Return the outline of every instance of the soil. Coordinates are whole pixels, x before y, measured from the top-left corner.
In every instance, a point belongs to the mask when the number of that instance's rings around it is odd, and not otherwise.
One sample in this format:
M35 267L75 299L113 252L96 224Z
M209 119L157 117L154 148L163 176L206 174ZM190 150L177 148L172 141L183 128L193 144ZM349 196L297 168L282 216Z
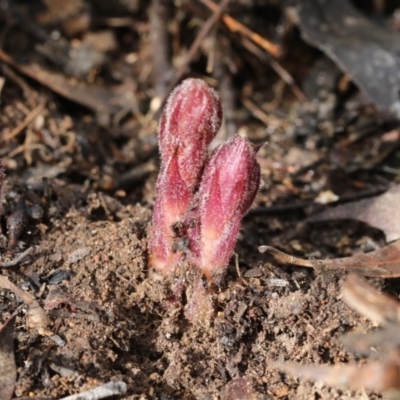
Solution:
M173 298L174 279L158 279L147 266L147 234L153 207L158 164L154 102L158 95L154 88L148 16L150 12L146 2L114 2L124 11L112 10L122 25L128 7L131 24L116 28L98 2L76 1L76 16L91 15L94 22L83 33L105 31L116 40L104 58L84 73L68 70L68 59L49 60L50 40L39 40L39 33L54 37L59 16L43 12L40 2L19 1L1 12L2 48L20 65L41 65L42 71L63 74L63 86L78 81L114 92L116 85L133 88L132 109L95 108L78 102L12 65L1 63L5 84L1 92L0 147L6 173L3 195L1 247L2 261L10 260L31 246L34 252L15 267L1 269L1 273L36 299L51 320L46 332L27 326L27 305L7 289L0 289L1 325L16 312L15 353L18 374L14 394L15 398L56 399L81 392L114 380L123 380L128 386L123 399L330 399L383 398L379 393L331 388L321 384L311 383L283 373L274 366L274 361L294 361L307 364L365 363L364 358L347 350L339 340L347 331L367 332L375 327L341 301L341 287L346 274L279 265L257 248L264 243L303 257L328 258L346 256L385 245L383 233L355 221L307 224L306 217L326 208L321 199L331 196L358 198L366 190L379 190L394 179L389 169L399 168L399 153L393 152L376 161L385 149L381 136L392 128L373 108L365 105L352 85L338 90L338 80L324 88L326 96L318 102L299 102L264 60L251 56L225 31L215 38L226 44L239 71L233 80L236 130L255 143L269 142L259 152L263 183L254 205L245 219L226 277L215 291L208 294L214 311L208 319L189 322L184 316L185 296ZM292 51L282 62L309 93L318 89L306 77L321 72L344 79L334 64L301 41L298 34L289 38L304 50ZM204 54L191 64L190 75L203 77L219 91L216 77L206 77ZM399 293L398 281L373 280L373 285L392 294ZM181 8L182 17L173 19L193 36L189 10ZM261 119L240 101L247 98L264 108ZM69 35L63 25L60 32L67 45L82 40L82 33ZM179 273L188 288L192 283L191 266L184 264ZM24 215L22 227L10 225L19 209ZM243 2L242 6L257 29L256 17ZM226 124L218 140L225 140L229 133ZM299 52L303 56L294 68ZM188 44L180 37L182 49ZM33 118L28 117L40 105Z

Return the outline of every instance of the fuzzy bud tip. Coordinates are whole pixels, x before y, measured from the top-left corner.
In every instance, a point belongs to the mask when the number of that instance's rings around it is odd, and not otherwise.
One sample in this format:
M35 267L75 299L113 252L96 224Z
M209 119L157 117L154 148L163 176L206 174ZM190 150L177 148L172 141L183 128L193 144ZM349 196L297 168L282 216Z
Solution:
M157 198L155 204L149 245L150 259L150 264L168 275L177 263L178 256L173 254L174 226L182 222L192 200L193 194L198 186L207 155L207 150L210 143L219 131L222 120L222 109L220 101L215 92L202 80L190 78L182 82L171 94L167 102L159 124L159 144L161 159L160 172L157 183Z
M200 253L198 265L201 271L210 279L214 274L224 271L234 250L242 219L250 207L258 191L260 180L260 167L256 160L256 149L244 138L237 136L216 149L211 156L204 172L199 194L198 216L200 225L199 237L194 239L200 243Z

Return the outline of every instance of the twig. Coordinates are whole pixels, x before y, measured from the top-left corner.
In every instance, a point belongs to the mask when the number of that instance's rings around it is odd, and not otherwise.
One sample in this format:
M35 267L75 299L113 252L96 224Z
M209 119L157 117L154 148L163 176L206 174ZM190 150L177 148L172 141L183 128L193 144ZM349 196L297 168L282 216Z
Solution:
M127 386L125 382L121 381L114 381L116 382L111 382L79 394L68 396L59 400L98 400L117 395L125 394L127 390Z
M168 36L168 18L165 1L160 0L152 0L150 10L150 14L149 18L150 24L150 34L152 54L153 64L154 72L153 70L154 86L156 95L163 98L168 95L167 87L171 72L172 69L170 61L170 52Z
M243 98L242 101L243 105L257 118L266 125L269 126L271 123L271 118L259 107L249 98Z
M293 92L300 101L307 101L307 97L306 96L303 92L297 85L294 80L294 79L283 67L280 63L275 60L271 59L269 62L270 65L275 71L284 81L286 83L290 86Z
M21 289L9 280L6 276L0 275L0 287L10 290L18 297L28 306L32 305L35 301L35 299L29 294L23 290Z
M244 25L239 22L224 12L221 17L222 20L229 29L233 32L238 32L255 43L262 48L275 57L279 57L281 54L281 50L280 46L275 45L260 35L252 31ZM202 3L208 8L214 12L218 10L219 6L210 0L201 0Z
M188 52L184 63L178 69L175 75L173 84L171 84L171 89L179 82L185 73L187 69L205 38L209 33L212 28L221 16L224 10L229 2L229 0L223 0L222 3L214 8L213 13L204 24L198 35L197 35L190 48Z
M4 63L2 66L2 71L5 76L19 86L23 93L24 98L27 103L30 103L26 105L28 106L33 107L34 105L35 104L31 101L36 97L33 95L33 91L24 79L19 75L10 67Z
M25 257L26 257L32 253L34 249L33 245L32 247L29 247L28 249L21 253L16 257L12 260L5 262L0 262L0 268L7 268L16 266L18 264L23 261Z
M65 319L69 318L74 319L85 319L92 322L99 322L100 320L99 316L94 314L85 314L75 313L63 312L59 310L51 310L47 312L50 317L53 317Z
M346 279L345 283L342 289L343 298L348 305L370 320L382 324L387 324L391 322L400 320L400 303L393 298L387 295L381 293L371 285L364 279L359 276L351 273Z
M191 45L189 50L183 63L176 71L173 79L170 84L166 93L170 93L172 90L182 78L186 72L190 64L194 58L200 46L210 31L213 26L218 20L221 16L225 7L228 5L229 0L223 0L222 3L213 10L213 13L204 24L197 36ZM167 98L167 96L165 96L158 109L154 114L157 115L164 106Z
M263 245L258 247L258 249L260 253L262 253L266 252L274 256L275 259L284 264L293 264L299 266L307 267L310 268L314 268L315 266L315 261L313 260L308 260L299 258L292 255L287 254L275 248L270 246Z
M270 54L265 54L259 47L255 46L253 42L244 37L242 40L244 47L249 51L262 60L264 60L269 63L271 67L290 88L297 98L301 101L306 101L307 97L298 86L295 82L294 78L290 74L289 72L285 70L283 66L277 61L271 58Z
M4 140L5 142L10 140L17 136L20 132L30 124L40 113L43 110L46 103L46 99L45 98L41 98L38 105L28 114L24 121L14 128L12 131L5 135Z
M28 293L21 289L8 279L6 276L0 275L0 287L7 289L11 291L25 303L28 307L26 314L26 324L28 328L32 328L36 330L41 335L49 336L53 335L52 331L47 327L50 325L50 321L47 315L44 310L40 307L39 302L32 296Z
M236 112L235 107L235 93L232 82L232 77L228 67L225 61L228 52L227 49L230 50L229 43L223 43L228 42L227 38L220 36L217 41L218 48L215 52L214 63L212 71L212 75L219 83L219 92L224 112L224 116L226 131L226 135L225 140L236 135L238 129L235 116Z

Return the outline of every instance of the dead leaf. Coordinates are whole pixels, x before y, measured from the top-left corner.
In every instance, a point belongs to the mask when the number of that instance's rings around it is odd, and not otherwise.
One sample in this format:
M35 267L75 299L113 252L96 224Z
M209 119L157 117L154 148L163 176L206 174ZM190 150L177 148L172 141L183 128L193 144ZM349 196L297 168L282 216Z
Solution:
M398 363L379 361L377 362L372 362L366 365L351 365L345 364L332 366L318 365L303 365L296 363L284 363L280 362L272 364L278 369L304 379L314 381L318 381L330 386L351 388L352 389L365 389L377 391L383 391L400 388L400 371Z
M298 24L304 39L310 44L318 48L331 58L344 73L350 76L353 81L368 98L374 104L380 109L387 111L396 117L400 117L400 104L398 94L400 87L400 59L399 54L400 46L399 33L392 32L383 25L379 25L368 19L347 0L326 1L312 0L298 0L290 10L294 21Z
M384 326L383 328L366 333L352 332L347 334L340 340L347 348L356 353L368 356L376 356L376 348L379 348L379 352L390 356L394 360L398 360L399 356L398 350L400 347L400 303L394 298L383 293L381 293L363 278L354 274L347 275L347 277L342 289L343 300L350 306L365 317Z
M342 289L343 297L347 304L364 316L369 319L380 324L385 324L396 321L400 321L400 303L393 298L385 294L382 294L365 280L354 274L352 274L347 277Z
M391 278L400 277L400 240L390 244L387 246L372 252L359 254L349 257L321 260L306 260L285 253L279 250L269 246L260 246L258 250L262 253L267 252L274 256L278 262L323 270L330 269L344 270L356 273L365 276L383 278Z
M15 314L4 324L0 330L0 372L1 370L0 379L0 399L5 400L11 399L14 391L17 374L14 353L14 330Z
M50 320L45 312L40 306L37 300L28 293L21 289L8 279L6 276L0 275L0 287L10 290L17 296L24 301L28 308L26 315L26 321L28 328L37 330L40 335L50 336L54 333L48 328L50 324Z
M387 242L391 242L400 239L400 183L383 194L375 197L360 200L341 205L309 218L307 222L316 222L329 220L348 219L355 219L366 223L381 230L385 233Z
M89 108L95 111L99 114L103 113L110 114L121 109L126 109L130 110L132 107L132 99L134 88L134 82L126 82L122 85L110 88L91 85L75 81L68 80L62 75L43 68L38 65L24 65L17 62L0 48L0 61L6 63L25 75L37 81L63 97Z
M399 334L400 324L400 303L388 296L381 293L362 278L351 273L347 278L342 291L344 300L364 316L385 325L383 329L367 333L349 333L341 341L349 348L359 354L376 357L377 353L376 349L379 348L379 353L385 359L371 362L365 365L336 365L332 366L320 365L301 365L296 363L278 362L273 365L282 371L293 374L300 378L313 381L318 381L330 386L343 387L354 389L365 389L377 391L400 390L399 346L400 342Z
M350 351L359 355L370 357L377 357L377 348L379 348L379 355L384 355L397 360L397 364L399 359L400 337L399 333L400 331L400 323L392 323L383 328L365 333L351 332L346 334L340 338L340 342Z

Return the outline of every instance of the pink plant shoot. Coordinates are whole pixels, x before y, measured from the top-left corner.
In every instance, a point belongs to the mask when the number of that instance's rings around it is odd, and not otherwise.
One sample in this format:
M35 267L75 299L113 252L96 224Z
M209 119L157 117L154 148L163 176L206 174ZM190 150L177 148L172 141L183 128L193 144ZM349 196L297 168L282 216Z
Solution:
M220 129L222 118L222 110L220 100L214 91L202 80L190 78L182 82L171 94L166 104L159 126L159 144L161 159L160 173L157 181L156 190L157 197L155 202L150 239L149 243L150 265L167 275L171 272L181 257L180 253L174 253L174 227L182 223L191 203L194 191L198 188L201 175L207 155L208 146Z
M247 139L237 136L215 149L205 167L198 196L198 202L195 213L193 228L189 230L190 245L194 255L194 262L205 276L209 279L215 278L224 271L234 250L242 219L250 207L258 191L260 180L260 167L256 160L257 149L250 144Z

